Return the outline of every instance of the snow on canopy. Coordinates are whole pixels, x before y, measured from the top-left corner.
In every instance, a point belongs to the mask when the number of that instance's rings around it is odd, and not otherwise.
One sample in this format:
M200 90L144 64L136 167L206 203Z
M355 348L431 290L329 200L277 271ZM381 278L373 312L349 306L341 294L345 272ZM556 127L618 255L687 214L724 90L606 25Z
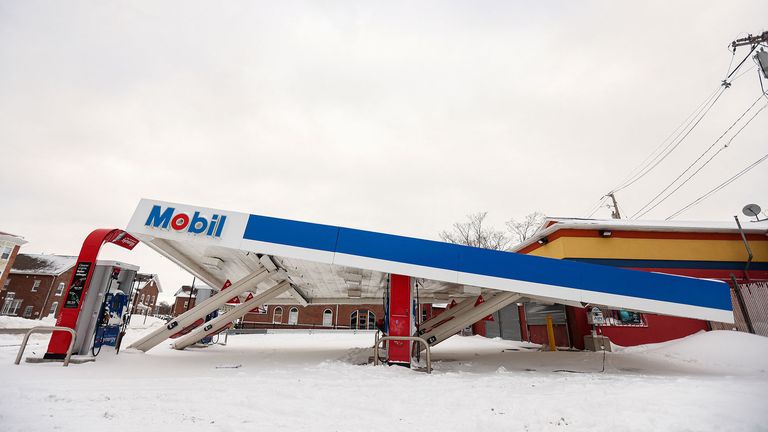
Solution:
M30 274L53 275L59 275L67 271L75 265L77 257L73 256L57 255L35 254L18 254L14 262L11 272L18 274Z

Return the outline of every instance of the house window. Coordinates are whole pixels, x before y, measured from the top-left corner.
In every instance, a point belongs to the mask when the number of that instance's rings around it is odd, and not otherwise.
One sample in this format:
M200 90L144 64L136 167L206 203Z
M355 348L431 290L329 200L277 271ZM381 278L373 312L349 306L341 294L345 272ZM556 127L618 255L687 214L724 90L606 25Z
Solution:
M364 330L367 329L371 330L375 329L375 323L376 319L375 315L372 311L368 310L356 310L351 313L350 318L350 328L355 329L360 329Z
M333 314L331 310L330 309L326 309L323 313L323 321L322 325L325 327L330 327L332 326L332 322Z
M293 307L294 308L291 308L289 312L288 323L290 325L297 325L298 323L298 316L299 312L297 308Z
M0 259L3 260L7 260L10 256L12 251L12 247L9 246L5 246L2 250L2 254L0 255Z
M183 307L185 308L183 309L187 309L188 307L188 301L184 301Z
M11 279L9 278L5 280L3 287L4 289L8 289L9 285L10 285Z
M276 307L273 312L273 323L282 323L282 319L283 309L280 307Z
M31 289L31 292L36 292L38 289L40 285L41 281L39 280L34 280L33 285Z
M151 299L150 304L154 304L155 302L155 296L152 296Z
M52 304L48 315L51 316L55 317L58 307L59 302L57 302L52 303Z
M0 310L0 314L5 315L11 314L10 313L10 311L13 305L15 294L14 292L8 292L6 296L5 301L3 305L2 310Z
M62 296L65 288L65 284L64 282L60 282L57 287L57 289L55 293L55 296Z
M26 318L30 318L32 314L33 310L33 306L26 306L23 313L23 317Z
M21 306L22 299L15 299L8 293L10 295L5 297L5 303L3 306L3 314L8 315L17 315ZM10 296L10 300L9 299Z

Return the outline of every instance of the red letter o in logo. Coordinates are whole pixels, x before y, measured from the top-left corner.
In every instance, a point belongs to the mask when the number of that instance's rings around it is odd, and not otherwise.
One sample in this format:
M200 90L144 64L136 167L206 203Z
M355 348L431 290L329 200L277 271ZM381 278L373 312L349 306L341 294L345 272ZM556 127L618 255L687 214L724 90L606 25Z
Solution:
M188 215L181 213L174 216L171 221L171 227L175 230L180 231L187 227L190 221L190 219Z

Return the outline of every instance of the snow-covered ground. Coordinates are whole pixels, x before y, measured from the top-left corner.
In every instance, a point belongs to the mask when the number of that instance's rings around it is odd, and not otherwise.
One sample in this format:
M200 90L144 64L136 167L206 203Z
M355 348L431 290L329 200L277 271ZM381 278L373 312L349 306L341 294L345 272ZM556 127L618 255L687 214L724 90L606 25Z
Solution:
M733 332L708 332L670 343L628 348L605 355L605 373L601 373L604 353L564 352L539 352L529 344L476 337L454 337L433 349L435 370L432 375L401 368L360 365L370 354L371 334L278 334L230 336L228 345L174 352L162 345L146 353L123 351L118 356L104 348L96 362L62 368L61 364L12 364L21 335L0 335L0 431L91 431L118 430L167 431L317 430L322 431L377 430L454 431L496 430L649 431L768 431L768 338ZM123 346L161 321L137 319ZM29 355L39 355L46 349L47 336L35 336L27 350Z

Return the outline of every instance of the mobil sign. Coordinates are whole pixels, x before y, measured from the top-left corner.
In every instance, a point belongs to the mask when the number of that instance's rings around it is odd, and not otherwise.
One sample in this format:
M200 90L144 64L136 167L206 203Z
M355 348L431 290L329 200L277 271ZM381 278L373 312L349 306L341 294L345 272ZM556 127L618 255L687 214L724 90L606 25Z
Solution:
M169 229L179 232L184 232L216 238L220 237L227 218L225 215L213 214L208 217L201 215L201 212L197 211L185 213L177 211L175 207L155 205L153 205L144 224L147 227Z

